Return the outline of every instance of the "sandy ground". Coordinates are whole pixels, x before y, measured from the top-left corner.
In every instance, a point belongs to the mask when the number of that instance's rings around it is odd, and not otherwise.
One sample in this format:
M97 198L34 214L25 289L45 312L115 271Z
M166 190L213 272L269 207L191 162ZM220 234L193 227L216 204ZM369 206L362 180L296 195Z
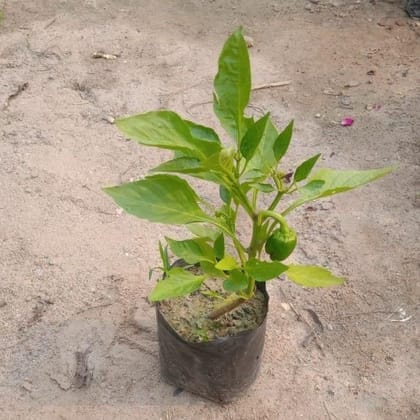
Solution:
M401 1L171 0L164 1L104 0L2 0L0 6L6 14L0 28L0 419L114 419L416 419L420 418L418 321L419 317L419 242L420 24L404 15ZM160 380L153 312L144 299L152 288L147 269L158 262L156 241L165 234L176 236L181 230L165 226L151 225L120 212L100 188L139 177L165 156L125 140L107 118L168 107L193 120L217 127L209 101L218 53L228 34L241 23L255 42L251 51L255 84L290 80L289 86L253 92L250 111L257 115L270 110L279 128L295 118L295 141L289 156L290 167L321 150L323 154L321 165L337 168L368 168L398 164L395 173L361 190L301 208L290 220L302 236L295 260L325 265L349 280L345 287L332 290L304 290L281 279L270 283L271 304L262 370L258 380L241 401L222 407L184 392L179 394ZM96 51L118 55L114 60L91 58ZM341 127L338 123L346 115L356 119L352 127ZM324 328L315 325L308 308L317 314ZM202 185L199 190L215 200L215 192ZM306 339L312 328L318 328L317 340ZM25 89L8 100L26 82Z

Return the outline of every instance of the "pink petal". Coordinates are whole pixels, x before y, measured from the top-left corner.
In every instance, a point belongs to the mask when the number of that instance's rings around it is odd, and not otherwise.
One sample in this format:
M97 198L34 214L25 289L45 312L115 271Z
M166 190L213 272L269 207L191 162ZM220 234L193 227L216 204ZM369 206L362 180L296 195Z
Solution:
M354 120L353 118L348 117L344 118L341 122L341 125L344 126L351 126L353 124Z

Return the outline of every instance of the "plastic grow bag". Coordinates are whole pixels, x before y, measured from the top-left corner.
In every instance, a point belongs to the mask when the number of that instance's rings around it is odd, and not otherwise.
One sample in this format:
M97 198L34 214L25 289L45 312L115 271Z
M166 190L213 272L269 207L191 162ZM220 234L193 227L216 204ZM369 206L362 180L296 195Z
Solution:
M207 342L195 343L188 342L181 338L165 319L159 310L159 304L156 306L161 374L164 380L170 384L214 401L222 403L230 402L243 394L255 380L259 371L265 338L266 320L269 299L264 283L258 283L258 287L264 294L266 298L266 310L263 322L255 329L241 332L234 336L228 336Z

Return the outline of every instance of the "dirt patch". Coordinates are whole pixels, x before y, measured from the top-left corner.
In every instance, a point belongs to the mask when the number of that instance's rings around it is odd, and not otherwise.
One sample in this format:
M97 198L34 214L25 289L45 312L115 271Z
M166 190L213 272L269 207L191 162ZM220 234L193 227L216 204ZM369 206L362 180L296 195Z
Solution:
M199 290L189 296L163 301L159 304L159 309L166 320L177 333L185 340L191 342L207 342L219 338L227 336L232 336L241 332L254 329L262 323L266 315L267 309L267 304L265 296L260 290L257 290L253 298L247 300L234 310L212 321L208 316L222 303L226 304L229 294L225 292L222 286L222 281L215 279L208 279ZM235 295L230 297L234 299Z
M236 419L417 419L419 415L418 381L419 259L419 146L420 120L419 73L420 63L419 24L404 12L404 1L284 0L170 0L163 2L139 0L9 0L0 2L4 15L0 29L0 418ZM154 311L143 299L154 288L147 271L158 264L157 239L183 237L179 228L149 224L120 212L100 188L142 177L167 156L125 140L112 123L112 118L160 108L173 109L185 118L219 129L209 103L219 50L227 35L239 24L253 40L251 55L254 86L288 81L286 85L253 91L249 110L258 117L269 111L279 129L295 118L294 140L282 170L287 171L321 151L319 166L338 168L367 168L395 165L399 168L391 175L360 190L302 208L287 220L300 236L294 257L298 263L324 265L348 280L343 288L308 291L283 280L269 282L270 304L265 348L260 377L243 399L223 408L184 392L179 394L160 380ZM217 190L199 182L194 186L208 201L218 203ZM350 128L339 125L346 116L355 120ZM116 59L93 58L93 54L103 51ZM307 309L315 312L324 328L320 327Z

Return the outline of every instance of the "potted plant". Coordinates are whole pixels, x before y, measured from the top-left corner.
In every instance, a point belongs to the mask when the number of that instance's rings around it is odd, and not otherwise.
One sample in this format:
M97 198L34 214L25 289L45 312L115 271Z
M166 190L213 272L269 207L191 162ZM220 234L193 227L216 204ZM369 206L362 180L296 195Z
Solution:
M280 133L267 114L257 120L244 114L252 91L248 49L240 28L227 39L219 58L218 72L214 80L214 110L222 126L234 142L225 147L213 129L184 119L172 111L158 110L116 120L116 126L128 137L143 145L173 150L173 158L152 169L151 174L140 180L104 189L126 213L154 222L186 226L191 236L182 240L166 238L167 246L159 245L162 264L160 278L148 299L156 304L162 376L171 384L217 401L227 402L241 394L254 380L257 374L263 348L268 300L265 283L283 274L292 281L304 287L326 287L340 285L344 280L333 275L324 267L302 265L286 262L297 244L297 234L285 219L290 212L308 202L352 189L381 177L390 172L390 168L359 171L326 169L312 170L321 154L316 154L300 164L293 173L285 173L280 166L292 139L293 121ZM187 181L188 176L215 184L219 188L220 205L208 202L197 194ZM248 238L243 235L244 224L237 221L240 211L248 217L251 232ZM168 248L179 260L171 265Z

